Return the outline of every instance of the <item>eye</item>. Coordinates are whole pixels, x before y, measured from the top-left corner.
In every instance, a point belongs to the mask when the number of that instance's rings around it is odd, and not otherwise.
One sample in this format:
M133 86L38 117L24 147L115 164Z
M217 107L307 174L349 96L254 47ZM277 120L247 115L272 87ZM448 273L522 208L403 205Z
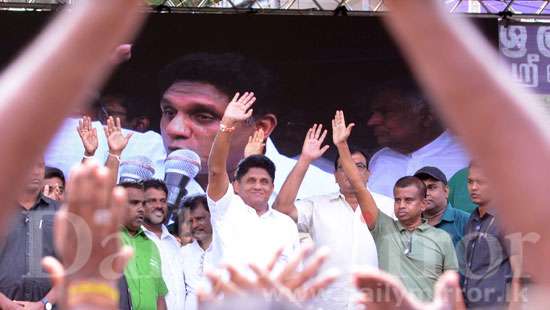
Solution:
M200 123L209 123L219 120L215 116L209 113L197 113L193 115L193 119L197 122Z
M162 111L162 116L163 118L172 119L175 117L176 113L177 112L173 109L169 107L164 107L160 110Z

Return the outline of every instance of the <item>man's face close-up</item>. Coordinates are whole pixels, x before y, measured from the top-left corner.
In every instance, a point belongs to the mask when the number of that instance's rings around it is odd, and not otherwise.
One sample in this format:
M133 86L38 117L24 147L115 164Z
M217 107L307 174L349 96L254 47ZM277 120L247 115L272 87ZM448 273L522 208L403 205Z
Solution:
M421 120L421 116L416 113L411 112L406 103L401 102L398 100L405 100L391 95L382 95L373 105L373 113L367 122L367 126L372 129L379 145L397 149L401 148L402 145L407 145L418 138L418 134L422 127Z
M126 188L128 199L126 210L126 219L124 224L129 231L135 232L139 230L144 221L144 194L143 190L135 188Z
M193 238L201 242L208 240L212 235L212 228L210 220L210 213L202 206L200 206L190 211L189 215L189 219L191 227L191 231Z
M354 191L349 179L345 174L341 165L341 159L338 159L338 163L337 168L334 174L336 182L339 186L341 192L352 192ZM358 152L352 154L352 159L356 166L359 171L361 177L365 184L368 182L369 172L367 166L367 160L363 154Z
M412 222L416 220L420 217L426 206L424 197L420 194L420 190L416 186L412 185L402 188L398 187L394 188L394 210L395 214L399 221L405 223Z
M176 82L164 93L161 103L161 109L162 115L160 124L164 145L168 153L178 149L188 149L194 151L200 156L202 165L201 174L207 173L206 165L211 148L226 107L229 101L229 97L210 84L196 82ZM228 167L230 171L234 170L243 155L243 151L249 136L254 132L254 126L242 125L234 132L231 149L228 161Z
M266 170L258 167L252 167L240 179L234 182L235 191L243 200L246 204L255 208L262 208L267 204L274 189L274 185L273 180Z
M168 212L167 201L167 197L166 193L162 190L154 188L148 188L145 192L145 221L150 224L157 225L164 223L166 217Z
M476 166L471 166L469 170L469 173L467 181L469 183L467 184L470 195L471 200L476 204L480 206L486 206L490 202L491 198L491 193L487 178L485 176L480 168Z

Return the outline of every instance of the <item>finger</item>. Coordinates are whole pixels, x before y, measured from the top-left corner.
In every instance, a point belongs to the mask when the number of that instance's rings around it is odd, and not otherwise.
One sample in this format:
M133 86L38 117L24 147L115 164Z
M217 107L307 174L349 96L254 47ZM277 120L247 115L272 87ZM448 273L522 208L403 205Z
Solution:
M127 193L125 189L120 186L116 186L111 193L111 206L110 208L112 216L112 221L111 225L112 225L111 229L117 229L123 222L126 216L126 212L125 208L127 201Z
M77 129L79 131L81 131L83 128L84 123L83 125L83 119L80 119L79 122Z
M309 244L304 246L299 250L297 255L290 259L283 270L279 275L278 278L279 282L285 283L296 271L296 269L299 265L304 259L307 256L312 252L313 246Z
M334 132L336 129L336 120L334 119L332 119L332 128Z
M245 104L245 109L249 109L255 102L256 101L256 97L252 97L252 98L248 100Z
M258 134L261 140L262 141L263 141L265 137L265 133L263 129L261 127L258 131Z
M246 120L247 119L251 117L253 113L253 109L250 109L250 111L249 109L245 115Z
M133 248L129 246L124 246L120 248L120 250L115 254L115 258L113 260L113 269L118 275L122 274L130 259L133 257L134 253Z
M321 155L323 155L330 147L329 145L325 145L325 146L321 148L320 153L321 151Z
M238 99L240 95L240 93L238 92L236 92L232 100L230 101L232 102L236 102Z
M347 127L346 129L348 133L351 133L352 129L355 125L354 123L350 123Z
M128 143L130 139L133 135L134 134L133 132L129 132L125 138L126 144Z
M246 277L239 272L235 267L231 265L226 265L226 269L229 273L231 282L233 283L238 287L246 290L255 288L255 284Z
M268 263L266 267L266 269L270 274L274 268L274 267L279 260L284 250L283 246L282 248L281 246L275 253L272 257L270 261Z
M320 123L315 133L315 139L318 140L319 140L319 138L321 134L323 127L322 123L321 125Z
M67 223L67 205L63 205L59 211L55 213L53 231L54 229L54 243L57 253L64 253L63 245L65 244L64 239L66 235Z
M49 256L42 258L41 264L48 274L52 283L52 287L60 287L63 285L64 275L64 269L62 265L56 258Z
M115 129L117 130L121 130L122 126L121 128L121 121L119 117L116 117L115 122L116 120Z
M109 130L107 126L103 126L104 132L106 137L109 137L110 133L109 134Z
M443 274L438 280L435 285L434 294L434 302L439 303L445 305L455 305L451 309L460 310L465 309L465 306L462 293L459 282L459 277L457 273L452 271L448 271Z
M250 136L248 139L248 143L246 144L251 144L253 141L253 136Z
M307 281L317 274L323 264L326 260L329 253L329 249L325 247L318 249L311 260L301 272L291 280L288 282L287 287L292 290L303 285Z
M314 124L308 131L307 135L306 136L306 140L308 140L312 139L312 138L317 126L317 124Z
M322 290L326 288L336 281L337 278L341 276L341 272L335 269L331 269L326 272L323 276L316 280L306 289L304 293L303 300L308 300L312 298L318 294Z
M266 270L262 270L260 267L255 264L249 264L250 269L256 274L257 278L257 282L260 287L266 290L270 290L276 286Z
M320 143L323 143L327 135L328 131L325 129L323 132L323 133L319 139L318 139Z

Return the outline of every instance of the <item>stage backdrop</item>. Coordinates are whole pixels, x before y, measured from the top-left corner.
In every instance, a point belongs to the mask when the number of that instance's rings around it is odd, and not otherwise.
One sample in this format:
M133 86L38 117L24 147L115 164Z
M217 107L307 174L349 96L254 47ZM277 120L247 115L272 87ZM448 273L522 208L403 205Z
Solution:
M251 14L153 14L134 45L132 59L120 67L103 90L101 94L122 94L135 99L131 108L134 114L147 114L152 120L152 129L157 130L160 114L157 75L162 67L184 54L196 52L237 52L256 59L267 67L276 78L277 102L275 108L279 123L273 137L280 151L291 156L299 153L305 132L313 122L322 122L328 126L336 108L343 109L352 121L356 122L352 143L372 152L379 147L366 124L369 114L369 91L375 86L387 80L409 76L409 72L398 50L385 30L379 17L369 16L340 17L320 16L256 15ZM49 12L0 12L0 63L3 67L37 32L51 16ZM474 21L496 47L498 40L498 27L496 19L481 18ZM526 64L542 58L519 50L515 57L521 52ZM550 89L550 83L545 79L538 81L539 85ZM334 157L334 147L326 157ZM519 65L518 70L528 70ZM545 68L538 71L546 72Z

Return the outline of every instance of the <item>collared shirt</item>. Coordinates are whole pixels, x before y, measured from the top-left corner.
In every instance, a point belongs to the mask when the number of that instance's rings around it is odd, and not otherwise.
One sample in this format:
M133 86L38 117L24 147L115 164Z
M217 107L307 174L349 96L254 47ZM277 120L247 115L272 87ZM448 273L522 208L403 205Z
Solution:
M122 228L120 235L123 243L132 247L134 251L133 255L125 269L124 274L126 278L130 292L133 310L145 310L156 309L158 298L166 295L168 291L162 276L161 261L159 252L154 242L149 239L141 228L135 235L131 235L126 228Z
M160 254L162 266L162 277L168 289L168 293L165 298L166 298L167 309L172 310L184 309L185 303L185 286L183 266L183 261L181 255L181 245L173 235L169 233L166 227L162 224L162 232L160 238L153 232L143 226L143 230L147 237L154 242L158 249Z
M49 145L45 154L45 159L46 165L58 168L62 170L66 178L69 178L70 169L76 164L80 163L84 154L84 147L76 129L80 119L72 118L67 118ZM129 133L133 134L121 156L122 161L139 155L147 157L152 160L155 171L155 177L162 179L164 176L164 162L166 158L166 153L161 136L157 133L153 131L148 131L144 133L137 132L123 128L123 134L127 135ZM91 123L93 128L97 130L98 142L98 147L94 156L98 162L104 163L108 156L108 147L107 140L103 131L103 126L98 120Z
M213 246L219 254L220 258L214 258L215 261L221 261L229 263L234 263L240 266L244 264L253 262L262 266L267 264L279 248L284 247L283 253L279 261L279 266L290 259L298 247L299 243L297 227L293 220L288 216L270 208L259 217L255 210L244 202L241 197L234 193L233 186L229 184L227 191L223 197L217 201L207 197L213 231Z
M378 258L375 244L371 234L364 220L359 205L354 211L341 193L337 193L311 197L295 202L298 216L298 228L300 232L309 233L316 246L326 246L331 250L328 259L322 269L337 268L344 273L335 283L320 293L313 302L316 309L354 309L356 304L353 298L354 289L352 285L351 273L354 266L369 266L378 269ZM393 200L389 198L375 193L371 193L377 205L384 212L393 217Z
M10 227L6 239L0 241L0 292L10 299L25 301L38 301L45 297L52 287L48 274L41 268L41 259L46 256L55 256L53 233L54 218L59 206L57 202L40 195L32 208L28 210L21 206L8 223Z
M368 183L369 187L374 191L380 193L389 197L393 197L393 189L397 180L403 176L412 175L421 168L425 166L433 166L439 168L450 179L456 171L468 166L469 160L467 155L464 150L450 133L446 131L433 141L419 149L409 154L402 154L388 147L385 147L374 154L369 163L369 167L370 175Z
M208 247L206 251L200 246L195 239L193 242L182 247L181 251L183 259L183 265L185 276L185 288L186 292L185 297L185 310L198 310L198 305L196 293L198 287L203 286L208 284L208 281L205 275L205 271L213 268L214 264L212 261L212 244Z
M450 236L453 242L453 245L456 247L459 241L463 238L465 229L469 218L469 214L461 210L454 208L449 204L448 204L440 222L433 227L439 228L447 232Z
M506 301L506 289L507 283L512 274L511 266L508 258L512 254L509 242L505 237L505 233L501 228L494 211L488 210L481 218L478 207L471 215L467 224L463 245L465 255L461 259L461 270L464 270L464 293L465 301L468 307L477 307L503 305Z
M409 291L420 299L427 301L433 298L434 285L442 273L448 270L458 270L458 263L454 247L448 234L444 231L433 227L424 222L412 232L407 231L399 222L380 212L374 229L371 231L377 247L380 268L398 277Z

